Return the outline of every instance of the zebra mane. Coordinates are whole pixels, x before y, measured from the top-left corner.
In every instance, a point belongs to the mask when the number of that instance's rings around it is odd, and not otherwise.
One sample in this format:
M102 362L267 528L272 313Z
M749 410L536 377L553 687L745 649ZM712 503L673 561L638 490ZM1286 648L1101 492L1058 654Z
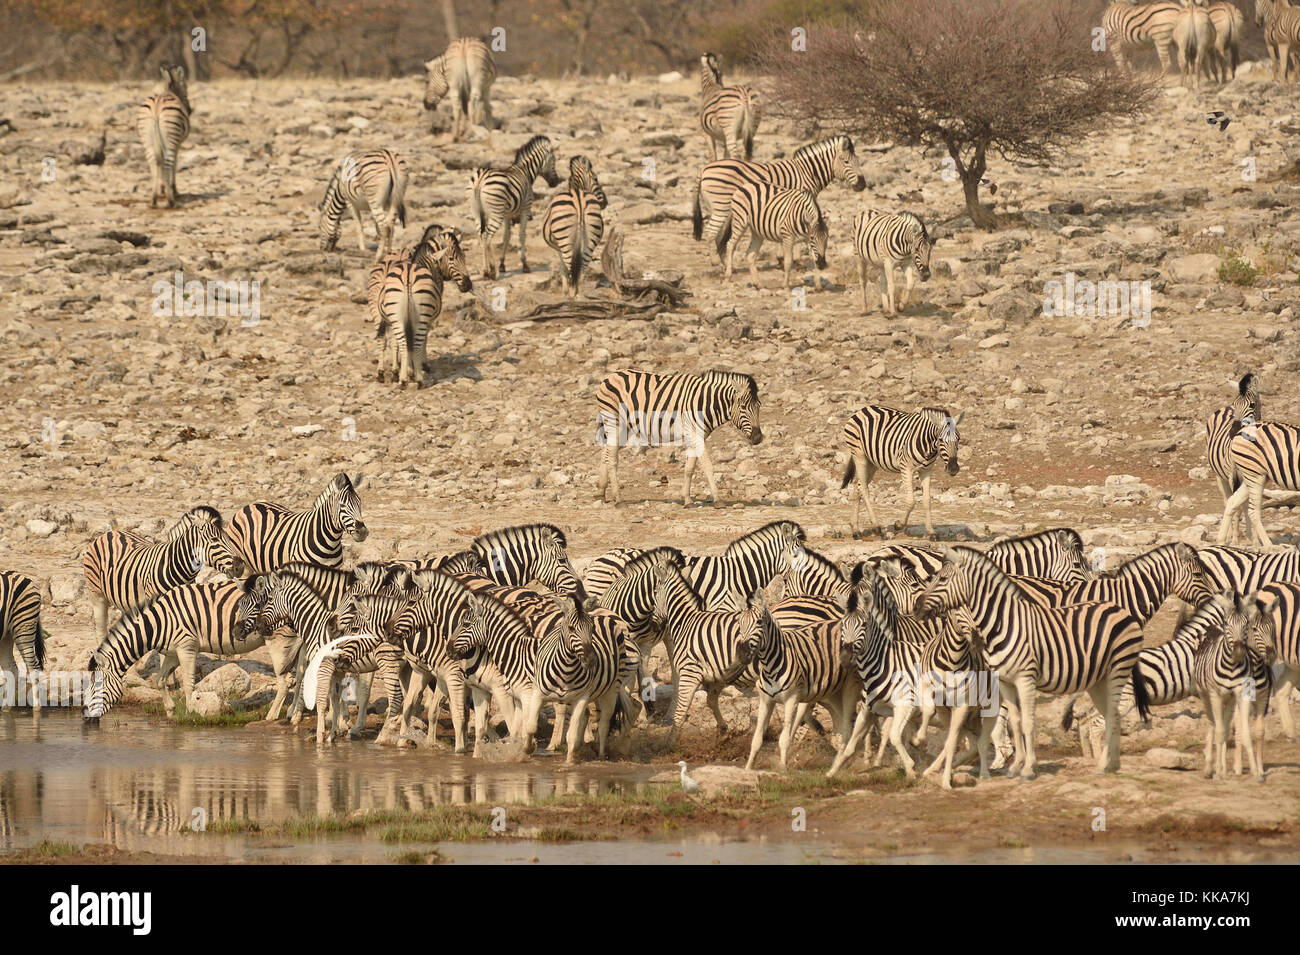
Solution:
M550 141L547 136L538 134L534 136L516 150L513 162L518 164L543 146L550 147Z
M726 383L736 387L742 386L746 388L750 399L757 402L759 400L756 380L749 374L719 370L708 370L700 373L700 377L710 381Z
M219 534L224 528L222 515L213 507L202 505L191 509L184 514L162 534L162 540L168 542L174 541L183 535L186 530L205 522L211 522Z
M1061 527L1042 530L1029 535L1007 537L994 541L990 548L1016 543L1024 543L1028 544L1060 534L1066 535L1072 548L1082 553L1083 547L1082 539L1078 532L1072 528ZM960 549L971 549L969 548L956 548Z
M1238 392L1241 397L1249 397L1251 393L1258 391L1258 377L1252 372L1247 372L1240 380L1238 384Z
M827 152L843 149L850 153L854 153L854 145L852 140L849 136L840 134L800 146L795 151L792 155L792 159L809 158Z
M484 533L473 539L472 548L486 547L504 537L514 534L521 534L526 536L539 535L544 531L549 532L554 535L561 547L567 547L567 540L563 531L554 525L543 522L498 529Z
M493 593L486 591L475 591L471 593L471 598L477 598L482 604L489 615L507 621L509 625L524 631L531 639L534 635L532 629L524 618L500 597Z
M635 573L639 573L652 568L662 556L668 555L672 563L680 565L685 561L684 555L678 548L667 545L663 545L645 551L626 563L617 579L630 577Z
M785 520L771 522L755 530L742 535L730 543L723 552L723 556L734 556L737 550L749 542L761 537L772 536L780 529L789 527L794 529L796 542L803 544L806 540L806 533L802 526L793 521Z
M802 552L804 557L828 574L833 574L836 579L847 582L846 576L841 568L831 559L809 548L804 548Z

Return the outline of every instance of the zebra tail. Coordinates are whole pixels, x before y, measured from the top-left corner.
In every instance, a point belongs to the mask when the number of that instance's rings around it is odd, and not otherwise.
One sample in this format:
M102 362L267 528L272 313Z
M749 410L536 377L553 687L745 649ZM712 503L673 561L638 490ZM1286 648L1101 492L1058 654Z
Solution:
M1134 691L1134 698L1140 717L1144 722L1150 720L1150 699L1146 685L1142 677L1140 662L1135 662L1131 674L1131 678Z
M471 206L472 214L478 224L479 235L486 234L486 214L482 203L480 190L481 188L481 178L477 175L474 180L471 195Z
M46 634L43 627L38 623L35 641L34 650L37 670L44 670L45 666L45 656L46 652L45 641Z
M395 210L395 218L402 228L406 228L406 210L404 196L409 180L407 175L400 174L394 185L392 200Z
M758 96L752 91L747 91L743 113L742 125L742 135L745 147L745 157L747 161L752 159L753 143L759 121L758 102Z
M846 487L854 477L855 473L855 460L851 455L842 478L841 485L842 489Z
M701 202L701 191L697 182L697 188L695 192L692 219L693 237L697 242L702 239L703 220Z
M732 235L732 218L729 216L719 233L716 239L717 254L725 260L726 249Z
M630 715L624 701L625 693L621 688L619 694L617 694L609 726L610 731L617 733L621 731Z
M1074 722L1074 712L1075 698L1071 698L1068 703L1062 715L1060 725L1062 730L1068 732L1071 728Z

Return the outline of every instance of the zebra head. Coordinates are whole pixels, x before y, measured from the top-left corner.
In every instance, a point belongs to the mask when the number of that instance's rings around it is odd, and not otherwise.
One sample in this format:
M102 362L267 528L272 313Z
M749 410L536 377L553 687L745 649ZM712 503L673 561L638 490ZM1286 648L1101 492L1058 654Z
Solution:
M951 548L945 548L943 563L931 577L915 603L916 615L924 619L935 618L969 601L972 595L972 575L966 567L964 553Z
M915 269L922 281L928 281L931 277L930 261L931 253L936 241L929 236L923 223L918 217L913 217L917 227L917 233L912 251L912 258Z
M556 187L561 181L555 167L555 153L548 137L539 135L531 139L517 150L513 164L527 173L530 182L540 174L549 187Z
M223 520L219 512L210 507L202 506L190 510L186 516L190 523L199 529L206 564L229 578L242 577L246 571L244 563L231 549L225 536Z
M599 206L604 209L607 205L607 199L590 161L586 156L578 155L570 158L569 173L569 190L575 193L588 192L595 196Z
M100 650L96 650L92 654L87 665L87 672L91 678L88 700L83 710L83 721L90 724L98 724L101 718L120 697L123 687L124 671L113 665L111 658Z
M460 292L472 291L472 283L461 245L459 231L436 224L432 224L426 228L419 242L411 253L410 262L420 262L430 269L438 271L444 280L454 280Z
M354 482L346 473L341 472L334 477L327 493L332 496L335 507L334 515L341 527L359 543L366 540L369 532L362 519L362 512L360 498L354 486L362 481L362 475L358 474Z
M423 63L426 70L426 82L423 104L424 110L434 110L450 88L446 66L446 56L444 54Z
M944 409L925 409L935 414L939 425L937 453L940 461L944 463L946 473L950 476L956 475L959 471L958 453L959 449L959 425L964 416L964 410L955 419Z
M1239 397L1244 400L1247 406L1246 414L1250 414L1256 421L1262 420L1262 410L1260 402L1260 386L1258 377L1252 372L1248 372L1240 380L1238 384Z
M1259 591L1250 597L1247 606L1248 626L1247 643L1253 655L1270 665L1276 660L1278 644L1275 619L1272 613L1273 606L1265 591Z
M847 136L837 136L833 141L837 147L833 161L836 178L850 185L854 191L860 192L865 190L867 183L861 171L852 139Z
M1222 596L1231 603L1223 619L1221 637L1223 642L1222 653L1227 663L1234 667L1246 661L1248 648L1249 612L1249 598L1240 597L1230 591Z
M475 650L486 646L489 623L486 598L479 595L472 595L469 599L459 628L454 637L448 642L447 655L451 660L461 660L470 656Z
M722 85L722 76L719 57L715 54L711 52L705 52L700 59L702 80L709 81L717 85Z
M174 95L180 100L188 114L191 108L188 98L186 71L183 65L172 66L164 63L160 68L160 72L162 79L162 85L166 91Z
M762 432L759 419L761 406L756 383L752 376L735 374L733 385L729 421L735 426L751 445L758 445L762 440Z
M245 591L250 606L258 608L256 613L246 620L247 632L255 630L265 636L271 635L275 629L283 625L293 625L294 615L289 593L291 576L283 571L256 577L257 582Z
M1174 595L1195 607L1214 596L1205 569L1195 549L1188 544L1180 542L1174 546L1174 574L1171 590Z
M721 676L721 682L728 684L735 682L745 670L780 638L779 629L769 614L765 599L760 590L750 598L747 607L736 615L737 627L735 634L734 660Z
M247 639L251 634L259 629L260 618L270 595L271 575L253 575L243 581L241 595L236 604L236 620L234 628L234 636L240 640Z

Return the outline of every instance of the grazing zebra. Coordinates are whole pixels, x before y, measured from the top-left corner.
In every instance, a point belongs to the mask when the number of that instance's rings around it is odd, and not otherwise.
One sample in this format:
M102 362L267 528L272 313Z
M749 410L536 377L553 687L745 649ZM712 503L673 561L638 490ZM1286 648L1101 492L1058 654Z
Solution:
M137 115L137 130L150 167L151 179L151 207L157 207L159 200L163 200L168 208L174 207L177 199L175 176L180 145L189 134L191 109L187 93L186 72L183 66L161 65L160 70L162 79L153 93L142 102Z
M862 283L862 307L864 315L868 313L868 275L872 265L879 264L882 272L880 281L881 305L885 313L893 315L906 306L918 276L922 282L930 281L930 256L936 240L930 237L921 219L910 212L887 214L868 209L854 219L854 248L858 258L860 279ZM906 283L901 296L896 296L895 269L902 269Z
M1175 21L1172 36L1177 52L1183 81L1199 88L1203 72L1207 74L1214 62L1214 50L1216 39L1215 27L1208 12L1199 6L1189 6L1182 10Z
M25 667L27 683L34 689L38 686L38 676L45 666L45 634L40 621L41 598L37 584L30 577L11 571L0 571L0 688L7 683L11 675L17 681L15 654ZM40 708L40 693L32 693L28 696L34 711ZM9 691L0 690L0 706L4 706Z
M575 156L570 161L569 188L552 198L542 225L542 238L556 253L563 291L574 297L578 294L582 275L593 258L604 232L604 222L602 213L606 200L588 160L583 156Z
M381 262L390 252L395 222L405 228L406 214L404 195L409 178L405 161L389 148L346 154L334 170L319 207L320 248L327 253L335 248L341 233L341 218L350 205L358 230L358 245L363 253L367 251L363 223L363 211L369 211L377 227L378 245L374 262Z
M1286 0L1255 0L1255 23L1264 28L1264 39L1273 65L1275 81L1282 82L1289 78L1291 71L1290 55L1292 46L1300 50L1300 8L1295 8Z
M209 566L231 579L243 575L243 562L232 553L225 538L223 520L219 512L210 507L200 506L187 511L156 543L140 535L114 531L103 534L93 540L82 556L86 587L90 596L97 639L102 641L107 635L109 606L125 613L152 599L169 588L193 582L204 567Z
M701 55L701 104L700 121L709 143L712 160L718 160L718 147L721 143L725 158L741 158L743 144L743 159L748 160L752 158L753 142L760 120L759 96L747 86L723 87L719 58L713 52Z
M1216 478L1225 506L1240 483L1230 452L1231 441L1240 431L1243 425L1262 421L1262 412L1259 395L1259 381L1257 375L1248 372L1238 382L1238 394L1229 405L1219 408L1206 420L1207 454L1210 468ZM1239 538L1238 521L1234 519L1231 532L1234 539Z
M452 92L453 130L453 141L461 141L470 125L492 126L490 88L496 77L495 66L486 44L478 38L461 38L452 41L444 53L424 63L426 71L426 84L423 102L424 109L433 111L448 93Z
M1124 684L1132 678L1139 711L1145 717L1148 701L1137 660L1142 648L1142 625L1128 612L1110 603L1089 603L1045 610L1026 598L996 565L977 551L962 548L944 550L945 563L930 581L917 604L919 613L932 615L965 604L973 621L972 645L983 657L986 668L997 672L1002 695L1008 707L1017 753L1009 771L1031 779L1035 773L1035 710L1037 693L1065 694L1087 690L1097 708L1106 714L1107 756L1097 769L1106 772L1116 771L1120 763L1118 705ZM982 741L992 731L987 720L981 733Z
M245 614L247 583L226 583L187 584L169 589L122 618L93 652L86 669L96 674L84 718L95 723L121 698L127 669L151 651L157 651L164 656L158 683L164 687L168 676L179 666L181 685L187 705L192 704L198 652L227 656L247 653L267 645L282 693L284 676L292 668L291 652L298 638L267 638L259 633L245 634L238 624ZM170 694L164 693L166 715L172 716L174 703Z
M1262 761L1255 748L1251 729L1252 715L1261 720L1268 696L1268 683L1258 692L1247 642L1248 609L1244 598L1236 597L1220 629L1207 635L1196 648L1193 661L1193 684L1203 703L1207 720L1204 775L1208 778L1227 776L1227 731L1236 716L1239 746L1244 746L1252 774L1256 779L1263 780Z
M1300 490L1300 427L1277 422L1245 423L1229 444L1229 457L1241 483L1227 502L1216 542L1222 545L1230 535L1239 512L1247 508L1248 524L1254 541L1258 546L1269 547L1273 544L1262 522L1262 504L1263 490L1266 482L1287 490Z
M1239 45L1245 31L1245 17L1235 4L1224 0L1218 0L1207 7L1207 11L1211 19L1215 35L1212 67L1216 78L1220 82L1226 82L1235 77L1239 63Z
M717 485L705 442L709 435L722 424L731 422L752 446L762 442L759 395L756 382L751 375L712 370L697 374L657 374L635 371L623 371L608 375L596 390L597 418L597 443L603 448L597 491L603 501L608 487L616 504L620 499L617 465L620 446L682 445L685 462L683 504L690 505L692 479L698 457L713 500L719 499Z
M959 425L965 412L954 418L943 408L927 407L918 412L903 412L883 406L873 405L861 409L852 416L843 431L850 459L842 478L841 487L845 487L857 475L852 526L856 533L861 500L865 500L873 528L879 527L867 488L877 470L902 476L903 494L909 505L897 529L905 529L907 520L915 506L914 476L920 475L926 515L925 528L927 536L935 536L931 506L931 476L935 463L942 461L949 476L958 474Z
M695 239L717 244L720 256L730 239L732 197L737 189L748 183L769 182L786 189L799 189L816 196L834 180L849 183L856 192L866 189L866 181L861 172L852 139L845 135L837 135L799 147L791 158L767 162L755 162L737 159L716 160L705 165L698 177L693 206L693 234Z
M522 272L530 271L526 256L526 229L533 199L533 182L540 175L550 187L555 187L561 181L555 169L555 157L551 142L547 137L539 135L532 138L518 149L511 164L504 170L478 168L472 179L470 189L472 211L482 238L485 278L496 278L499 269L504 274L506 252L509 242L511 222L519 222L519 249ZM498 231L503 231L499 266L492 263L492 242Z
M371 316L376 326L376 338L381 342L378 381L398 380L403 387L413 381L417 389L423 386L428 332L442 310L443 288L446 280L453 280L461 292L472 291L472 283L457 232L435 224L427 227L420 241L413 249L392 253L371 270L368 282L368 301Z
M662 560L656 563L655 616L665 624L664 641L673 665L674 679L674 736L687 720L696 693L701 687L705 689L709 707L715 717L719 736L725 736L729 730L718 705L720 690L740 679L752 665L754 653L764 640L776 639L777 628L760 597L741 611L710 611L690 585L681 568L670 561Z
M1296 685L1300 676L1300 583L1270 583L1261 587L1255 595L1255 605L1251 609L1251 626L1269 646L1274 648L1279 669L1276 679L1273 696L1278 707L1285 734L1290 741L1296 741L1296 732L1289 699L1291 688Z
M500 529L483 533L472 541L470 548L478 558L486 576L500 586L523 587L534 580L559 596L584 598L580 582L567 553L567 542L564 532L554 525L538 523Z
M829 235L825 221L814 195L801 189L786 189L769 182L745 183L736 189L732 197L730 230L720 236L719 254L724 256L726 280L730 280L734 270L735 258L742 237L747 231L751 237L747 253L752 283L758 284L757 255L765 239L781 243L785 286L790 287L796 240L802 240L819 270L827 268L826 252ZM724 235L729 238L729 243L723 246Z
M1129 69L1127 55L1130 51L1149 45L1153 46L1160 62L1162 75L1170 70L1169 48L1173 41L1174 25L1184 8L1179 3L1162 0L1162 2L1135 4L1116 2L1106 8L1103 19L1107 45L1121 70Z
M354 485L362 480L359 474L355 481L340 471L307 511L294 511L274 503L256 502L240 509L231 520L228 531L228 542L234 552L254 573L268 573L287 563L296 561L331 566L337 566L342 560L342 536L345 531L358 542L366 540L369 532L362 520L361 502Z

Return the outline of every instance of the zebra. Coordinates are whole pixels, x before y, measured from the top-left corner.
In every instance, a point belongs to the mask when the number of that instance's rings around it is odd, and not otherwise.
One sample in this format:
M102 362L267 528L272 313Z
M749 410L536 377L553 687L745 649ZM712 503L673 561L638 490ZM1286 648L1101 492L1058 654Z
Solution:
M695 239L717 244L720 256L730 239L732 198L736 190L748 183L769 182L786 189L800 189L816 196L834 180L845 182L858 192L866 189L866 181L861 172L852 139L846 135L837 135L799 147L790 158L768 162L755 162L737 159L716 160L705 165L698 176L693 205L693 235Z
M983 657L986 667L997 672L1003 698L1008 705L1017 753L1009 771L1031 779L1035 774L1035 711L1037 691L1060 694L1087 690L1097 708L1106 714L1107 754L1098 771L1115 772L1120 763L1118 705L1124 684L1132 679L1139 712L1145 717L1148 700L1137 660L1142 648L1142 626L1131 614L1113 604L1100 602L1045 609L1026 599L994 562L973 549L945 549L943 566L930 580L917 605L921 615L931 615L964 604L969 609L974 627L970 643ZM986 720L980 744L992 729Z
M404 228L407 222L404 196L409 177L405 161L389 148L346 154L336 166L319 206L320 249L324 252L334 251L340 236L342 215L350 205L358 230L358 245L363 253L367 251L362 215L364 211L369 211L377 227L378 245L374 261L381 263L390 251L395 222Z
M637 554L622 565L610 584L597 594L589 593L586 607L590 609L599 608L611 611L622 620L627 629L628 638L637 645L640 665L638 669L638 686L642 691L653 690L654 680L645 670L655 644L663 640L664 621L654 618L658 565L662 562L670 562L680 567L686 562L681 552L674 547L657 547Z
M425 110L433 111L448 93L452 92L453 142L461 141L471 125L492 126L490 88L496 77L495 66L486 44L480 38L467 38L454 39L442 54L425 62L426 82L423 104Z
M519 222L519 249L522 272L530 272L526 256L526 230L533 198L533 183L539 174L550 187L558 186L560 179L555 169L555 157L551 142L547 137L539 135L531 138L517 150L511 164L504 170L478 168L472 178L470 188L471 208L482 239L485 277L492 279L505 270L505 258L512 222ZM499 266L492 263L492 240L503 229Z
M1227 775L1227 730L1236 715L1239 747L1244 746L1253 776L1262 782L1264 778L1261 755L1256 751L1250 725L1252 716L1256 716L1261 724L1268 697L1268 671L1266 666L1264 693L1258 693L1252 666L1252 655L1247 647L1248 611L1246 598L1234 596L1232 608L1227 612L1222 628L1206 635L1196 649L1193 660L1193 685L1203 703L1207 719L1204 775L1208 778L1221 778Z
M343 674L367 675L377 670L376 650L385 640L380 636L366 633L347 635L333 639L320 648L317 668L314 699L317 716L317 743L322 744L331 743L342 734L341 720L344 710L341 691ZM364 719L364 710L368 701L368 691L363 699L358 692L359 722ZM327 710L330 714L330 729L326 730ZM362 601L373 598L361 597Z
M1293 548L1267 553L1259 553L1226 546L1213 546L1197 549L1197 555L1213 588L1217 590L1230 589L1241 596L1261 589L1270 583L1300 583L1300 549Z
M293 511L281 505L268 502L256 502L239 509L228 526L228 543L235 555L255 573L268 573L289 562L298 561L336 567L342 561L342 537L345 531L358 543L366 540L369 532L363 521L360 499L355 489L363 477L359 474L354 481L340 471L306 511Z
M1285 734L1290 741L1296 741L1296 732L1289 699L1291 689L1300 677L1300 584L1273 582L1260 587L1254 595L1254 605L1250 608L1251 626L1268 645L1274 648L1279 667L1275 681L1273 697L1279 711Z
M714 716L720 738L727 735L728 728L717 703L722 688L737 682L752 666L754 654L763 641L774 639L777 628L760 595L741 611L707 610L703 601L690 585L681 568L670 561L662 560L656 563L655 600L655 619L662 622L665 645L673 665L674 683L674 738L688 718L695 694L701 687L705 689L709 707Z
M1054 528L1019 537L1009 538L995 542L983 553L1006 574L1020 578L1040 578L1072 584L1091 579L1093 574L1083 556L1083 542L1078 532L1068 528ZM889 543L869 556L866 562L875 563L894 557L910 565L923 580L930 577L944 564L942 555L925 547L902 543Z
M224 535L225 527L220 513L212 507L200 506L188 511L156 542L140 535L116 531L107 532L94 539L83 554L82 562L86 587L90 596L97 640L107 637L109 606L124 613L134 609L171 587L193 582L204 567L211 567L231 579L244 575L244 564L230 549Z
M498 529L481 534L471 542L470 549L477 557L485 575L500 586L523 587L534 580L559 596L585 598L581 583L567 553L567 540L563 531L552 524L537 523Z
M1220 82L1226 82L1235 78L1239 63L1239 45L1245 29L1245 17L1235 4L1224 0L1218 0L1208 5L1207 10L1213 25L1215 36L1212 65L1216 79Z
M783 598L802 596L824 597L838 601L846 599L851 586L843 571L834 561L806 546L793 546L783 553L783 565L779 576Z
M747 254L751 279L754 285L758 285L757 254L765 239L781 243L785 286L790 288L796 240L802 240L819 271L827 268L826 253L829 236L827 225L814 195L802 189L786 189L769 182L753 182L738 187L732 197L730 229L724 234L730 241L723 245L723 234L719 236L719 254L724 256L726 280L730 280L734 271L735 257L742 236L748 231L750 238Z
M1300 490L1300 427L1276 422L1244 423L1238 434L1229 442L1229 456L1240 483L1226 504L1216 543L1223 544L1231 534L1240 511L1247 510L1249 528L1256 545L1271 548L1272 543L1262 522L1262 503L1264 484L1269 483L1288 490Z
M1197 6L1190 6L1183 9L1175 21L1172 37L1177 51L1183 83L1190 81L1193 86L1199 88L1203 73L1208 73L1215 61L1214 50L1216 39L1215 27L1207 10Z
M715 53L707 52L701 56L701 101L700 122L709 144L712 160L718 160L718 145L722 144L724 157L739 158L743 148L743 159L748 160L752 158L753 142L760 120L760 100L756 92L746 86L723 86L719 59Z
M403 386L413 381L417 389L423 386L428 332L442 310L444 281L454 280L460 292L472 291L472 283L457 232L435 224L428 226L414 249L392 253L371 270L368 282L368 299L370 314L376 325L376 338L381 342L378 381L385 381L389 376Z
M27 683L34 689L39 686L39 675L45 666L45 646L46 634L41 623L41 597L38 586L32 578L13 571L0 571L0 688L8 682L10 675L17 681L15 654L25 667ZM34 711L40 710L40 693L33 693L28 696ZM0 706L7 708L6 699L8 691L0 690Z
M756 381L751 375L714 370L696 374L658 374L636 371L615 372L603 379L596 392L597 416L597 443L603 448L596 495L603 501L610 490L614 504L621 498L617 467L619 446L682 445L685 461L683 504L691 505L691 483L698 458L714 502L718 499L717 485L705 442L709 435L722 424L731 422L752 446L763 441L759 419L761 405Z
M931 278L930 259L936 240L930 237L922 220L911 212L887 214L868 209L856 216L854 222L854 249L858 259L860 279L862 283L862 314L868 314L868 277L871 266L878 263L881 267L880 290L882 310L889 315L894 315L905 307L918 276L923 283ZM902 269L906 283L901 296L896 298L895 269Z
M451 554L428 558L399 559L389 562L395 566L404 567L413 573L422 570L439 570L450 575L467 574L484 574L486 570L478 554L467 549Z
M1292 46L1300 50L1300 8L1295 8L1286 0L1255 0L1255 23L1264 28L1264 38L1273 66L1275 81L1282 82L1288 80L1291 70L1290 54Z
M604 233L603 209L607 201L588 159L584 156L576 156L570 159L569 187L552 198L543 221L542 234L544 240L556 253L563 291L575 298L578 293L582 275L592 259Z
M1263 420L1259 394L1259 379L1254 373L1248 372L1238 381L1237 394L1229 405L1217 409L1206 421L1207 455L1210 468L1215 477L1225 505L1239 485L1240 481L1230 455L1230 443L1245 425ZM1238 537L1238 521L1233 520L1232 537Z
M1136 4L1124 2L1113 2L1104 10L1103 23L1107 46L1112 51L1118 69L1129 70L1128 51L1152 44L1160 61L1162 75L1168 72L1171 62L1169 54L1175 24L1184 9L1180 3L1163 0L1159 2Z
M189 584L173 587L121 618L93 651L86 670L94 675L90 697L83 714L88 722L97 722L121 697L127 669L151 651L159 651L164 658L158 681L163 686L172 670L179 668L182 691L187 705L192 704L198 652L224 656L246 654L264 645L269 648L281 693L284 676L292 666L290 651L298 638L268 638L259 633L244 635L237 625L245 612L247 582ZM171 694L164 693L164 709L170 718L175 706Z
M852 527L857 532L861 500L865 500L873 528L879 527L867 487L877 471L901 475L904 497L909 505L897 529L904 529L915 505L914 477L920 477L926 515L925 528L927 536L935 536L931 506L931 476L935 464L941 462L949 476L958 474L959 425L964 416L964 411L955 418L944 408L926 407L917 412L904 412L883 406L873 405L862 408L850 418L843 431L849 459L840 484L843 489L857 476Z
M191 109L187 91L186 72L184 67L163 64L160 68L161 80L152 94L141 103L137 116L137 131L150 167L151 179L151 207L156 208L161 199L168 209L176 206L177 194L175 179L179 148L189 134Z

